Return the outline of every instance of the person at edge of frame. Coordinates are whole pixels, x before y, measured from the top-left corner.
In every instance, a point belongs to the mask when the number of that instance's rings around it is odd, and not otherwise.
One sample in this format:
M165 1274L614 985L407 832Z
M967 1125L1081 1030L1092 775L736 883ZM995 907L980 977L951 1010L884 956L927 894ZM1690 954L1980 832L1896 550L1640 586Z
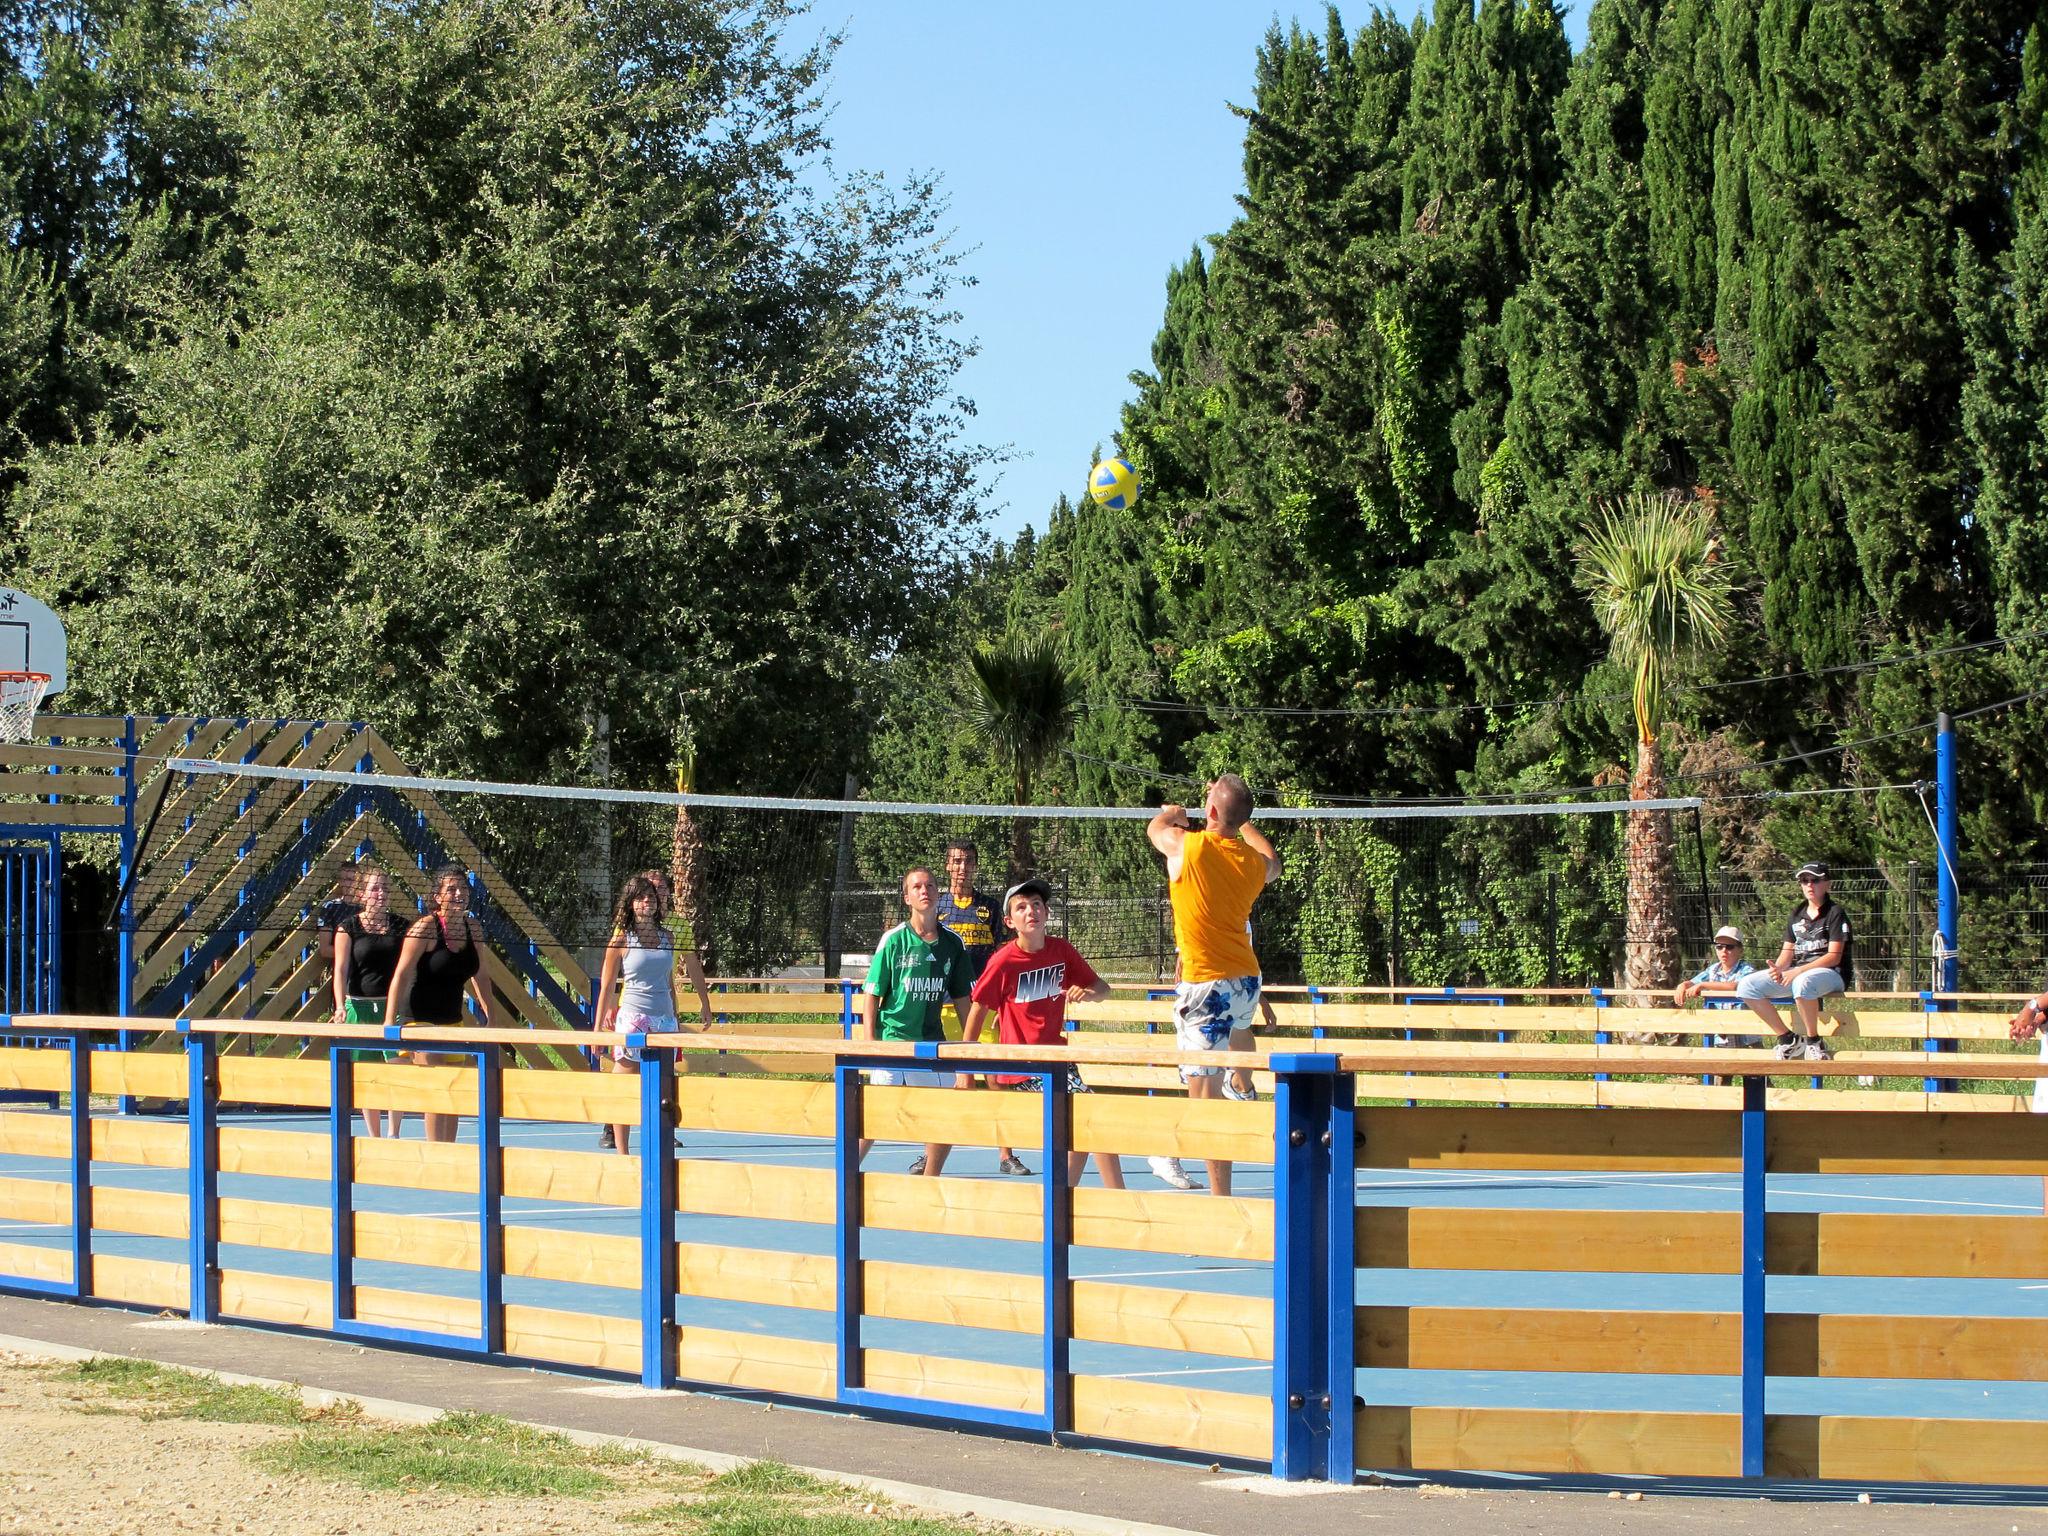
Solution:
M355 890L360 904L334 929L332 961L333 1023L383 1025L391 984L411 922L389 909L389 876L379 865L366 863L356 868ZM399 1136L404 1112L360 1103L367 1136ZM386 1060L393 1052L378 1050L361 1053Z
M664 927L665 907L655 882L645 872L628 878L621 890L598 984L594 1028L629 1034L675 1033L679 1028L680 999L676 983L676 949L673 935ZM604 1049L601 1069L621 1073L637 1072L642 1049L621 1042ZM622 1154L630 1153L630 1125L615 1122L608 1146ZM702 1015L706 1028L711 1020L707 1003Z
M2023 1041L2040 1036L2040 1054L2043 1060L2048 1060L2048 1032L2042 1028L2048 1022L2048 990L2044 990L2022 1004L2010 1023L2009 1032L2012 1040ZM2030 1107L2034 1113L2048 1113L2048 1078L2036 1078ZM2048 1215L2048 1178L2043 1179L2043 1201L2044 1215Z
M409 1017L419 1025L454 1027L463 1025L463 996L465 989L475 998L482 1029L491 1025L489 994L480 978L484 929L469 911L469 876L460 866L449 864L435 870L431 884L432 907L409 927L385 1006L387 1023L403 1023ZM459 1115L430 1113L423 1114L425 1136L429 1141L452 1142L456 1137ZM470 1059L462 1055L414 1050L410 1060L421 1066L460 1064Z
M1280 858L1269 840L1251 824L1253 796L1241 776L1224 773L1207 787L1203 829L1192 829L1185 807L1166 803L1147 825L1147 838L1166 861L1179 970L1175 996L1176 1045L1183 1052L1251 1049L1251 1025L1261 991L1260 966L1251 942L1250 911L1267 884L1281 872ZM1219 1067L1183 1066L1179 1071L1191 1098L1215 1098L1226 1076ZM1152 1171L1175 1189L1194 1187L1176 1159L1150 1158ZM1230 1194L1230 1162L1208 1158L1211 1192L1222 1197Z
M1789 916L1779 956L1766 968L1739 980L1735 993L1780 1039L1775 1051L1779 1059L1828 1060L1832 1054L1818 1033L1822 998L1844 992L1852 972L1852 925L1846 912L1831 897L1828 865L1808 860L1795 874L1804 894ZM1787 1029L1776 1004L1791 1000L1803 1035Z
M918 865L905 872L900 888L908 919L886 931L875 950L862 996L857 1038L868 1041L915 1042L944 1040L942 1008L949 1000L961 1018L967 1018L972 981L966 951L958 936L937 921L937 883L929 869ZM866 1070L867 1081L877 1086L954 1087L954 1072L908 1067ZM912 1174L939 1175L950 1149L946 1144L928 1143L907 1171ZM858 1152L864 1161L874 1138L862 1137Z
M667 932L699 1003L701 1028L708 1033L715 1025L708 984L693 930L677 910L669 872L657 866L639 871L639 877L649 881L660 901L661 924ZM606 1124L600 1127L597 1144L600 1150L614 1150L616 1146L616 1126ZM609 942L617 942L625 931L616 921ZM682 1145L683 1137L679 1130L675 1138L677 1145Z
M1034 876L1010 888L1003 898L1003 916L1015 938L996 950L974 984L962 1040L977 1043L987 1020L993 1012L1000 1044L1065 1046L1065 1012L1068 1002L1101 1001L1109 995L1110 987L1067 940L1048 935L1051 888ZM1105 1188L1124 1189L1120 1162L1114 1153L1096 1152L1096 1164ZM988 1082L991 1088L1039 1090L1044 1082L1036 1075L990 1074ZM1009 1146L998 1148L1000 1173L1029 1177L1032 1172ZM1069 1152L1066 1178L1071 1186L1079 1183L1086 1166L1087 1153ZM1065 1068L1065 1090L1070 1093L1088 1092L1076 1068ZM963 1085L971 1087L974 1079L962 1073Z
M360 891L362 872L358 865L351 863L342 867L336 874L332 894L316 911L315 918L317 947L332 980L335 964L336 936L344 922L361 910Z

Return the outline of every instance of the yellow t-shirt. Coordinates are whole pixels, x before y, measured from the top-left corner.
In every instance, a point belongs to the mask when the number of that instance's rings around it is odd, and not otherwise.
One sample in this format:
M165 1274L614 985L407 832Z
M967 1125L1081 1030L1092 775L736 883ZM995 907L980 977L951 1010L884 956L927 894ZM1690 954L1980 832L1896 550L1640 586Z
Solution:
M1183 982L1225 981L1260 974L1248 929L1250 912L1266 881L1265 859L1239 837L1190 830L1184 841L1179 872L1170 878L1169 892Z

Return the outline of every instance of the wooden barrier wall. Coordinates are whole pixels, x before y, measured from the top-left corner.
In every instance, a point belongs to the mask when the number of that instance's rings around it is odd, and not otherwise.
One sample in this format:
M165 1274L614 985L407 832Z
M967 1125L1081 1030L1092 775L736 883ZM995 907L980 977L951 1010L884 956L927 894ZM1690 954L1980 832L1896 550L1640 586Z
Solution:
M2048 1484L2040 1422L1765 1412L1765 1380L1848 1378L1909 1382L2030 1381L2048 1364L2048 1318L1766 1311L1764 1276L2048 1279L2048 1221L2039 1217L1766 1211L1766 1177L1837 1175L2048 1176L2048 1120L1882 1108L1815 1115L1738 1088L1738 1109L1381 1105L1350 1109L1346 1088L1377 1070L1426 1071L1434 1045L1273 1059L1281 1092L1257 1104L1111 1091L1075 1096L860 1086L852 1061L1173 1070L1177 1055L1081 1038L1054 1059L1030 1048L857 1046L799 1036L746 1035L760 1057L721 1054L713 1042L662 1037L636 1073L570 1074L524 1067L503 1055L521 1031L409 1030L414 1045L481 1052L480 1065L420 1067L371 1057L283 1060L220 1052L241 1021L192 1025L183 1055L52 1045L91 1038L79 1020L19 1020L0 1052L0 1089L196 1103L196 1121L9 1108L0 1121L0 1288L55 1290L204 1317L449 1347L679 1385L762 1392L853 1408L884 1401L947 1423L1054 1426L1062 1435L1302 1471L1282 1450L1317 1395L1299 1345L1320 1338L1362 1371L1719 1377L1758 1390L1753 1411L1676 1412L1398 1405L1400 1391L1367 1398L1343 1423L1345 1468ZM1274 1191L1223 1197L1025 1180L858 1173L850 1148L863 1135L890 1142L1063 1151L1215 1158L1274 1169ZM1737 1306L1628 1307L1626 1282L1598 1307L1353 1302L1358 1280L1407 1272L1710 1277L1743 1288ZM1709 1176L1741 1190L1739 1209L1554 1209L1414 1203L1420 1176L1458 1169L1500 1174ZM945 1349L954 1328L1030 1341L1023 1358L1106 1347L1253 1365L1269 1390L1232 1391L1093 1366L1023 1365L994 1347ZM477 1142L335 1138L339 1102L468 1117ZM1349 1250L1331 1308L1308 1307L1307 1249L1344 1250L1311 1232L1319 1188L1342 1199ZM665 1150L671 1133L735 1139L652 1160L562 1144L557 1133L606 1123ZM336 1147L344 1148L355 1187L434 1194L465 1215L332 1206ZM954 1263L865 1254L852 1230L979 1241ZM347 1261L461 1276L470 1293L342 1278ZM1579 1058L1469 1052L1472 1071L1551 1073ZM1151 1258L1135 1273L1067 1274L1067 1247ZM314 1129L220 1116L222 1105L266 1105L317 1117ZM1670 1077L1696 1060L1642 1048L1615 1070ZM1216 1264L1265 1279L1265 1294L1226 1292L1200 1280ZM798 1061L809 1076L729 1077L735 1059ZM1856 1065L1767 1064L1736 1052L1748 1071L1849 1077ZM323 1031L323 1051L381 1048L383 1031ZM74 1219L80 1171L91 1176L85 1240L52 1237ZM868 1341L864 1328L919 1324L920 1348ZM186 1169L186 1192L146 1187L136 1169ZM577 1209L620 1212L622 1230L578 1230ZM1324 1387L1327 1415L1346 1415L1350 1370ZM572 1289L541 1304L512 1290L543 1283ZM774 1327L769 1309L831 1327ZM988 1257L991 1240L1019 1256L1008 1268ZM1321 1154L1329 1175L1319 1186L1302 1173ZM1313 1114L1339 1133L1318 1150ZM2012 1072L2008 1059L1955 1070ZM745 1328L717 1309L750 1308Z

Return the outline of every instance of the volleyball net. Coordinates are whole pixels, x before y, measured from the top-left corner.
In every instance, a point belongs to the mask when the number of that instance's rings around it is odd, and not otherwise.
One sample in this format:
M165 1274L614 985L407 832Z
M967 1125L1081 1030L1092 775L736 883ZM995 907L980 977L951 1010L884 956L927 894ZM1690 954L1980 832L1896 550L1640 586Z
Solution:
M899 892L905 870L927 866L944 885L947 846L964 841L977 853L977 887L992 896L1026 872L1053 888L1052 925L1112 978L1136 982L1170 977L1175 955L1163 863L1144 835L1153 807L1016 807L668 794L289 768L174 757L145 817L117 922L182 950L234 935L299 930L314 922L354 869L371 861L393 874L393 905L409 911L425 897L427 871L453 863L472 876L473 906L496 945L530 945L540 931L570 953L588 953L608 936L622 882L644 869L669 872L681 914L714 974L765 977L850 970L904 914ZM1256 817L1286 867L1255 912L1255 938L1269 981L1339 985L1536 987L1612 982L1636 933L1629 896L1629 824L1654 825L1672 854L1671 910L1684 963L1703 964L1713 927L1729 913L1694 799L1261 809Z

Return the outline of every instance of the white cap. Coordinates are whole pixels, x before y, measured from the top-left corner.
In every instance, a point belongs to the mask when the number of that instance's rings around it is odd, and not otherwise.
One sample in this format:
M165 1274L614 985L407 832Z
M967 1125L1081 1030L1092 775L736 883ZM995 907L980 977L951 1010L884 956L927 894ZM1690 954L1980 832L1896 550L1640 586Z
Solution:
M1731 940L1738 944L1746 943L1742 931L1737 927L1728 924L1718 929L1713 936L1716 941L1725 940Z

